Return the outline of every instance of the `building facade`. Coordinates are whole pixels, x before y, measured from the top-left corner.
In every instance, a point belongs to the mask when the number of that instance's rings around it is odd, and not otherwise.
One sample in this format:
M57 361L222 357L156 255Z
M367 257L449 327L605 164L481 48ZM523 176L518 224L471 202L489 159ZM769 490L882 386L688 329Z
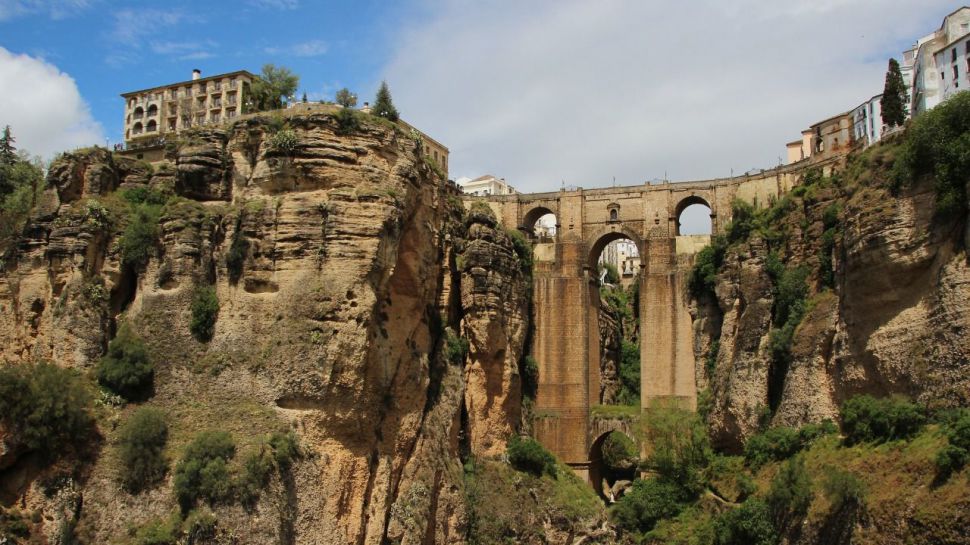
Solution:
M493 175L485 175L474 179L460 179L456 181L457 185L461 188L462 192L469 195L482 196L508 195L517 193L517 191L502 178L498 178Z
M194 70L191 80L143 90L125 93L121 95L125 100L124 121L124 138L127 146L136 146L157 141L162 137L194 126L229 121L244 113L246 101L249 97L250 86L257 77L245 70L203 78L199 70Z
M881 109L881 102L882 94L875 96L858 106L852 111L853 127L853 138L855 142L860 142L867 147L879 141L883 132L883 125Z
M814 124L802 132L802 139L786 144L788 160L789 164L805 159L812 158L823 160L848 151L856 142L854 131L854 111L849 111L829 118Z
M914 47L913 76L913 84L910 108L912 115L917 115L934 107L947 97L970 86L970 82L967 78L967 40L970 36L970 7L964 6L945 16L941 27L931 34L920 39Z

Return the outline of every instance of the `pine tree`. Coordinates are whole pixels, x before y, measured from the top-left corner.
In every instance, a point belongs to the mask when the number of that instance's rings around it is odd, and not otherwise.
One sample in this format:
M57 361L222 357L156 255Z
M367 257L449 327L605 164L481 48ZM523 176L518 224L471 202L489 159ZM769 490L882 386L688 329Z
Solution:
M907 97L906 86L903 80L898 62L891 58L889 61L888 69L886 73L884 89L882 97L880 101L882 122L889 127L901 126L905 121L907 111L906 107Z
M13 165L17 162L18 158L15 147L13 145L16 139L12 136L10 126L6 125L0 135L0 164L7 165Z
M306 103L308 102L308 98L306 92L304 92L302 96L302 103Z
M390 92L388 87L386 81L383 81L377 93L374 105L370 113L385 118L393 122L397 122L399 118L398 112L393 104Z

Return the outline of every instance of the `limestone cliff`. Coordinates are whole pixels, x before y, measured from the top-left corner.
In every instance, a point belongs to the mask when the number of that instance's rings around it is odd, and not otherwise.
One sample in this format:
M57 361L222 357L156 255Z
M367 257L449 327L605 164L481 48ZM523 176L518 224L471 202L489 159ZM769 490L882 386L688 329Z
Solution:
M303 453L288 471L273 478L255 506L215 505L219 541L246 543L463 543L468 531L462 455L489 457L504 452L506 438L519 430L522 393L518 371L528 333L530 280L508 235L487 220L464 220L458 193L421 159L420 141L396 127L364 115L350 131L326 111L278 118L255 117L224 127L196 131L169 145L167 162L151 165L98 150L63 155L50 169L47 190L18 246L8 251L0 279L0 358L18 364L43 359L90 375L118 326L127 323L146 343L155 366L154 394L144 403L164 410L171 430L166 453L173 466L195 433L206 430L230 431L241 453L257 448L261 437L278 430L294 430ZM121 542L152 519L165 520L175 509L171 473L160 486L133 496L117 484L117 428L135 408L107 398L96 409L101 440L92 459L39 470L10 436L3 436L2 501L41 513L32 530L51 539L68 527L85 543ZM128 259L125 232L134 221L129 190L163 200L145 261ZM190 332L193 299L201 287L212 286L219 304L211 340L200 342ZM468 340L467 358L458 336Z
M970 323L970 273L963 233L966 217L942 218L934 213L936 196L929 179L895 193L890 190L890 172L898 144L889 143L852 157L841 172L826 178L810 172L800 187L747 223L750 234L722 239L723 259L716 275L714 290L695 298L693 310L700 388L711 388L710 426L716 445L736 451L746 438L765 425L797 425L839 418L838 407L849 397L862 393L880 395L902 394L930 406L966 406L970 401L970 343L966 333ZM792 325L791 343L784 347L779 318L779 270L801 270L804 278L803 317Z

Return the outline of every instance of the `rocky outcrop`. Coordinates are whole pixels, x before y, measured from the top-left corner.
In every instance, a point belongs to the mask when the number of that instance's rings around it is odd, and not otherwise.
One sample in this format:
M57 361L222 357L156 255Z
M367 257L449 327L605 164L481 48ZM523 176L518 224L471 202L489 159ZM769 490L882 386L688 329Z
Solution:
M720 341L713 375L709 377L713 401L709 424L717 444L734 450L763 424L796 426L825 419L838 420L838 407L850 396L862 393L880 395L902 394L930 406L966 406L970 401L970 343L966 334L970 322L970 276L962 234L966 218L944 220L934 216L935 196L929 181L895 197L886 187L887 167L873 169L864 181L843 178L842 185L823 185L793 196L787 211L770 228L785 234L786 243L774 249L787 267L805 266L809 271L807 309L794 334L786 368L772 363L771 331L781 326L772 321L774 294L767 266L769 246L758 233L729 248L717 277L716 301L695 300L696 357L701 363L714 340ZM833 246L834 287L828 290L821 282L822 261L829 258L824 248L825 214L840 209Z
M288 117L283 124L257 116L224 128L197 131L170 145L167 162L152 166L99 151L66 156L50 169L49 188L0 283L0 357L12 363L46 358L62 366L90 370L102 355L117 324L126 323L147 343L155 368L154 395L145 403L162 409L169 418L170 438L166 453L173 464L195 432L220 429L232 433L241 459L270 431L293 430L298 436L303 454L287 472L275 475L252 511L235 504L215 506L220 534L254 542L307 543L463 543L468 530L461 451L464 441L476 456L496 456L519 426L521 398L519 371L528 329L531 281L506 233L492 222L463 222L457 191L424 163L417 138L385 124L366 121L350 135L339 135L333 115L323 112ZM165 519L175 508L170 478L156 488L134 495L121 490L117 476L117 426L136 407L107 404L100 408L105 442L81 479L70 482L79 499L75 531L87 542L105 542L153 519ZM135 209L117 191L139 188L161 195L156 240L144 265L125 264L118 243ZM220 305L212 339L204 344L191 336L192 301L199 287L212 286ZM52 504L35 479L16 490L19 503L42 511ZM467 359L449 357L448 341L456 332L469 341ZM297 144L280 148L273 136L290 130ZM51 522L39 530L51 537L59 530Z

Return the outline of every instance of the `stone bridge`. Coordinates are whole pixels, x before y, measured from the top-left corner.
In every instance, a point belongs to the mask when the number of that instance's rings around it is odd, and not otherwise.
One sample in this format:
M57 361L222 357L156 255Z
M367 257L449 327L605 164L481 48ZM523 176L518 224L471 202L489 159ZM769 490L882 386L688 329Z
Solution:
M589 477L590 462L598 457L591 449L615 427L595 425L589 409L599 401L600 381L598 258L606 244L623 237L635 242L641 256L640 289L641 411L659 402L694 409L696 405L695 369L704 364L695 360L692 325L686 283L695 253L709 243L710 235L680 236L680 215L692 203L709 207L713 233L720 233L731 220L731 204L736 198L762 207L797 185L807 166L830 171L839 158L821 162L806 161L752 175L713 180L498 196L465 199L484 199L505 226L514 226L531 235L536 221L549 212L556 216L556 231L553 239L534 239L534 330L532 352L539 366L539 383L536 401L535 437L583 476Z

